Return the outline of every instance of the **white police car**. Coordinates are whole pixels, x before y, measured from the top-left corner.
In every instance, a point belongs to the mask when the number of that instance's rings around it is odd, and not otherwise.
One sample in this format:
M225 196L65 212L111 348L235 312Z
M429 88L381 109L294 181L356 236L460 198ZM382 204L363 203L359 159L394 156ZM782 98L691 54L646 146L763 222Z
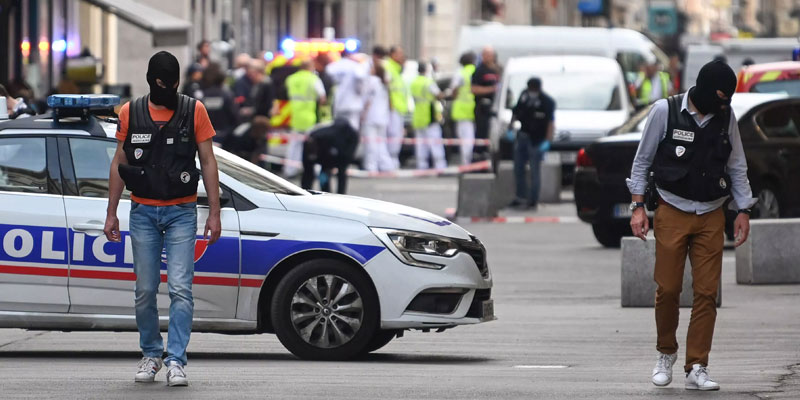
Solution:
M376 350L407 329L440 330L494 319L490 290L493 284L483 244L465 230L435 215L400 205L350 196L310 193L223 150L215 148L220 174L222 205L222 238L208 247L199 230L195 253L194 301L195 305L194 331L229 333L274 332L291 353L306 359L347 359ZM114 120L87 115L89 108L114 104L107 96L55 96L48 100L55 106L55 116L0 122L0 327L55 330L135 330L131 242L127 234L130 201L124 193L118 214L123 235L122 243L108 242L103 234L109 169L116 146ZM164 282L158 298L162 327L166 330L169 300ZM208 213L201 185L198 217L201 230ZM162 282L166 277L166 267L162 265Z

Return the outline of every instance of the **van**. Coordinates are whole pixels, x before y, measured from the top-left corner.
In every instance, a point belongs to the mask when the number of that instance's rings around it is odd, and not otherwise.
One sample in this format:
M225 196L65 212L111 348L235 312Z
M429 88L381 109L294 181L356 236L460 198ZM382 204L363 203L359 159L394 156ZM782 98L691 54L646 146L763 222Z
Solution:
M529 57L510 58L504 70L495 104L496 117L492 121L490 133L494 151L494 158L510 158L510 144L504 135L510 122L513 108L521 93L526 89L527 82L532 76L542 79L543 91L556 101L554 138L551 144L552 151L559 154L566 182L570 181L579 149L604 136L627 120L634 107L627 93L627 88L621 67L614 59L597 56L535 56Z
M664 66L669 65L667 56L649 39L641 33L634 30L619 28L580 27L505 25L497 23L462 26L459 38L458 55L468 51L475 51L478 55L483 47L491 46L497 51L499 63L504 66L511 57L546 55L584 55L604 57L617 60L625 73L628 82L634 82L643 63L657 61Z

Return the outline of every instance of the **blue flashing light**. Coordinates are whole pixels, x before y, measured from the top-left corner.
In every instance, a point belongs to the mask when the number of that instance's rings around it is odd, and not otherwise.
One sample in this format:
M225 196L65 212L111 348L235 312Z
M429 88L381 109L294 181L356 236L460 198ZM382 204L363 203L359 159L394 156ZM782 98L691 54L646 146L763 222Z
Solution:
M274 58L274 53L270 51L266 51L264 55L264 60L268 62L272 61Z
M281 50L285 53L293 53L295 48L295 42L291 37L287 37L281 42L280 46Z
M113 107L120 104L120 97L116 95L52 95L47 98L47 103L49 107L57 109L60 108L70 108L75 109L86 108L90 109L95 108L106 108Z
M345 49L349 52L354 52L358 50L360 46L360 41L356 39L346 39L344 43L345 47Z
M294 52L292 51L284 51L283 54L287 59L292 59L294 56Z
M51 47L53 51L58 52L64 52L67 48L67 44L66 40L62 39L53 42Z

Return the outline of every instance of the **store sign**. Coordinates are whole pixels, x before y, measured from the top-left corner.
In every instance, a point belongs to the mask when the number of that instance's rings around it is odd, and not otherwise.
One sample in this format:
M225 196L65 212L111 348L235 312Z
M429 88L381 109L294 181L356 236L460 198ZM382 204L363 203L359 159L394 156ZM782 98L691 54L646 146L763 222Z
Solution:
M648 28L652 33L660 35L672 35L678 32L678 15L674 3L670 2L652 2L648 12Z

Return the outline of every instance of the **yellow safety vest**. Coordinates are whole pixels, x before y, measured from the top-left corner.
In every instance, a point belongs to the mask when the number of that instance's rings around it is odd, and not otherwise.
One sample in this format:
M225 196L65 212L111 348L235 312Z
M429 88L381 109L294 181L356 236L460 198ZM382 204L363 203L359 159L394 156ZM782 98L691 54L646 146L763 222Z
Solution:
M432 113L432 106L435 98L429 87L433 83L432 79L422 76L418 76L413 81L410 88L415 104L412 122L413 129L421 129L427 127L434 121Z
M646 105L650 103L650 97L653 89L651 79L649 79L643 74L645 73L640 73L639 77L642 81L639 91L639 96L638 100L641 105ZM667 98L669 95L668 91L669 87L669 82L670 78L668 73L659 70L658 75L661 81L662 93L662 98Z
M458 89L456 97L453 102L452 109L452 119L456 121L473 121L475 117L474 111L475 107L475 100L474 95L471 90L471 78L477 68L471 64L461 68L460 74L463 80L462 84Z
M307 70L300 70L289 76L286 80L286 84L291 112L290 129L302 132L310 129L317 123L317 113L316 109L318 97L315 87L315 83L318 78L311 72Z
M387 59L385 66L391 81L389 85L390 101L393 109L401 115L406 114L408 111L407 95L405 85L401 74L402 70L402 66L392 59Z

